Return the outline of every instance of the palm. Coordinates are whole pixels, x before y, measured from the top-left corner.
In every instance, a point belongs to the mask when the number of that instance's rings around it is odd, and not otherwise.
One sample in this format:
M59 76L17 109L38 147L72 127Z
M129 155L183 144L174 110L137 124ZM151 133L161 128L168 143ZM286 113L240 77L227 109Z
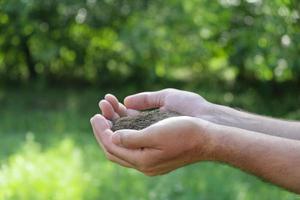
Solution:
M200 96L198 94L190 92L173 89L166 89L161 91L153 92L146 92L137 94L130 96L125 99L125 106L119 102L115 96L111 95L106 95L104 100L100 101L100 108L104 116L109 120L113 120L123 116L130 116L138 114L142 110L157 108L176 112L182 115L195 117L200 115L207 111L210 103Z
M176 90L172 90L166 95L163 108L164 108L168 110L177 112L183 115L190 116L196 116L207 107L208 102L200 96L194 93L190 92Z

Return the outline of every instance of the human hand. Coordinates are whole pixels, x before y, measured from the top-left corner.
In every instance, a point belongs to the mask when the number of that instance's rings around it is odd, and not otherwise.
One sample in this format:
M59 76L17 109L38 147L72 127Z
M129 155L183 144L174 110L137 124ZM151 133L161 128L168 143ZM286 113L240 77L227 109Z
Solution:
M199 95L195 93L173 89L165 89L160 91L150 92L145 92L133 95L126 97L124 101L124 105L120 103L116 97L110 94L106 95L104 100L101 100L99 104L100 109L102 110L103 116L110 120L118 118L124 116L136 115L141 110L143 110L155 108L159 108L163 110L167 110L176 112L182 115L189 116L198 117L202 116L209 115L210 111L212 108L213 104L207 101Z
M149 176L159 175L164 174L183 166L200 161L209 160L211 152L213 148L213 144L211 136L208 131L210 123L206 121L190 117L176 117L165 119L142 130L120 130L113 133L109 124L103 116L98 114L91 119L91 122L95 136L105 152L108 159L123 166L137 169L138 170Z

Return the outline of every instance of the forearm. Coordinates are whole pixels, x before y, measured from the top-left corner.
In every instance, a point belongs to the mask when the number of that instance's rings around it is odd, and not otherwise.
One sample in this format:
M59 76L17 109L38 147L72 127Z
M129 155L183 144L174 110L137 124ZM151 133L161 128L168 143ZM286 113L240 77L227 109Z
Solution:
M236 127L252 131L263 133L270 135L300 140L300 122L286 121L252 114L236 110L229 107L213 104L210 114L200 117L204 119L222 125Z
M272 183L280 186L297 193L300 193L300 142L296 140L292 140L258 133L236 128L217 125L212 125L207 128L207 133L212 135L211 145L213 147L210 153L210 160L225 163L262 178Z

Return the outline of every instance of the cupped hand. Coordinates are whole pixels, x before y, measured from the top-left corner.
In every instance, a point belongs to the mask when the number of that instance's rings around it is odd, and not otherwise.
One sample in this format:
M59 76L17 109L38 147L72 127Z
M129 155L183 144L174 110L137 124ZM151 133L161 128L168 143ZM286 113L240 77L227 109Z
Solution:
M160 91L150 92L145 92L132 95L125 98L124 104L120 103L116 97L110 94L106 95L104 99L99 102L99 106L101 110L104 117L110 120L113 120L123 116L127 116L134 115L138 114L140 110L143 110L155 108L159 108L163 110L167 110L176 112L182 115L187 116L198 117L208 115L213 105L213 104L207 101L202 97L195 93L174 89L165 89Z
M104 98L99 103L99 107L102 112L102 114L106 119L110 120L114 120L120 118L120 117L129 116L135 115L139 113L139 111L133 109L129 109L127 108L121 103L119 101L114 95L110 94L106 94Z
M113 133L107 120L102 115L95 115L91 120L95 136L105 152L108 159L123 166L137 169L147 175L151 176L164 174L186 165L203 160L209 160L209 156L212 148L211 138L207 131L210 123L196 118L188 117L176 117L165 119L142 130L120 130Z

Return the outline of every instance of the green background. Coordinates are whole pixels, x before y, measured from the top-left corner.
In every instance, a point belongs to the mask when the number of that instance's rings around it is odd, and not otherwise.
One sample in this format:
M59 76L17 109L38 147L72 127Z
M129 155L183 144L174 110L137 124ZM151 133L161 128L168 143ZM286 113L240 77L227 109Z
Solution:
M121 0L53 0L49 1L27 0L0 0L0 199L48 200L83 199L125 199L132 200L153 199L157 200L178 199L226 199L230 200L265 199L300 199L296 195L271 185L231 167L213 163L194 164L161 177L146 177L138 172L120 167L107 161L93 136L89 122L90 117L99 111L97 104L104 94L112 93L122 99L129 94L147 90L155 90L170 87L193 91L200 94L210 101L235 107L265 115L289 119L300 119L300 110L298 106L300 98L300 62L299 58L300 44L300 2L296 0L221 0L217 1L199 0L143 0L139 1Z

